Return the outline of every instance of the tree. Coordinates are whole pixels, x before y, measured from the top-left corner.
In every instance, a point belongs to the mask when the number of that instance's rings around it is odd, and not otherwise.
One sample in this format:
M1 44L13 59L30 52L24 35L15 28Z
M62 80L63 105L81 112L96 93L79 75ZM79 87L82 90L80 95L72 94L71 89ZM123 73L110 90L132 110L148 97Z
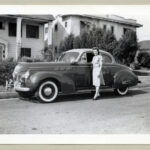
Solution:
M104 31L102 37L100 41L99 48L108 51L106 52L110 52L112 54L114 49L115 49L117 45L117 41L114 35L114 34L109 31L105 32L107 31Z
M79 36L78 36L74 38L73 44L73 48L81 48L81 40Z
M137 37L135 32L131 30L130 30L126 32L118 42L117 47L113 50L113 54L117 59L118 60L123 63L127 65L131 65L129 64L132 63L134 60L135 54L136 56L136 52L138 49Z
M136 54L136 52L138 48L137 37L135 32L131 30L127 31L122 37L119 41L117 41L115 36L112 32L108 31L110 30L106 31L100 28L92 28L92 29L88 31L83 33L82 35L74 37L72 33L68 36L61 42L59 47L60 51L64 51L75 48L90 48L97 47L106 51L110 52L117 60L119 62L129 65L134 61L134 58Z
M147 52L141 52L143 53L139 53L138 58L137 56L138 62L139 62L141 66L146 67L150 67L150 54Z
M89 33L88 32L84 32L81 36L81 48L90 48L89 39Z
M61 42L59 46L59 51L66 51L70 49L73 49L73 46L74 36L75 35L71 34L69 35L62 41Z

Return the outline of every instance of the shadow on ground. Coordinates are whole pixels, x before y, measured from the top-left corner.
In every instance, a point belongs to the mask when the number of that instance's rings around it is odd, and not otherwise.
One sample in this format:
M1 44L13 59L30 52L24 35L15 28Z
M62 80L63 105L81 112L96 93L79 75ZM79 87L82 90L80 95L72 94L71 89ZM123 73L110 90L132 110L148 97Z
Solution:
M98 100L116 99L122 99L124 97L132 97L143 94L148 93L147 91L140 89L133 90L131 89L127 95L123 96L119 96L115 94L112 90L106 91L102 91L101 94L100 98ZM93 92L92 94L90 93L82 93L80 94L76 94L66 95L62 95L58 96L58 98L53 102L52 103L64 102L71 101L77 101L91 99L92 101L93 96ZM30 98L29 100L29 98L23 99L21 97L21 100L30 102L35 103L42 103L40 102L34 97Z

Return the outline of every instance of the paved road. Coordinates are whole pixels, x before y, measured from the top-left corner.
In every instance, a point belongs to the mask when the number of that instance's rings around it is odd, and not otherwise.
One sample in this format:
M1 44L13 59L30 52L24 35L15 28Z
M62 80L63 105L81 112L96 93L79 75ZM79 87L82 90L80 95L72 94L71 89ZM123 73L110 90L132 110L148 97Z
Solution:
M139 88L141 89L132 89L128 96L120 97L116 96L110 91L108 92L106 91L102 93L101 99L95 101L91 100L91 94L85 94L79 95L63 96L59 97L57 101L53 103L46 104L42 104L33 99L31 100L10 99L8 100L0 100L0 134L103 134L101 133L110 134L117 133L121 134L144 133L150 133L150 88L144 88L146 89Z

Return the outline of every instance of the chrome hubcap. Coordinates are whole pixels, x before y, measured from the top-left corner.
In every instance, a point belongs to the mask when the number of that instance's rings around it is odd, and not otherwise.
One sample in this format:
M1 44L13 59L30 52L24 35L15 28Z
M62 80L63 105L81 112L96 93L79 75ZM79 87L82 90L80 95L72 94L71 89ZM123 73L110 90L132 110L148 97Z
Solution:
M47 97L48 96L52 94L52 89L49 87L44 89L44 93Z

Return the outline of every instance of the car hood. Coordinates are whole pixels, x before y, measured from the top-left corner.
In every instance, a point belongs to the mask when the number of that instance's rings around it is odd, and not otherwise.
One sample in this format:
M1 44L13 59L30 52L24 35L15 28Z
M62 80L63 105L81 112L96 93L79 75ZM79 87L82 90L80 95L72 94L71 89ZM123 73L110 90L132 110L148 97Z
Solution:
M55 67L55 69L60 66L64 66L64 67L69 65L70 64L59 62L36 62L32 63L26 62L21 62L19 63L18 63L14 70L14 73L25 72L28 70L41 70L45 69L46 71L46 69L50 70L54 70Z

